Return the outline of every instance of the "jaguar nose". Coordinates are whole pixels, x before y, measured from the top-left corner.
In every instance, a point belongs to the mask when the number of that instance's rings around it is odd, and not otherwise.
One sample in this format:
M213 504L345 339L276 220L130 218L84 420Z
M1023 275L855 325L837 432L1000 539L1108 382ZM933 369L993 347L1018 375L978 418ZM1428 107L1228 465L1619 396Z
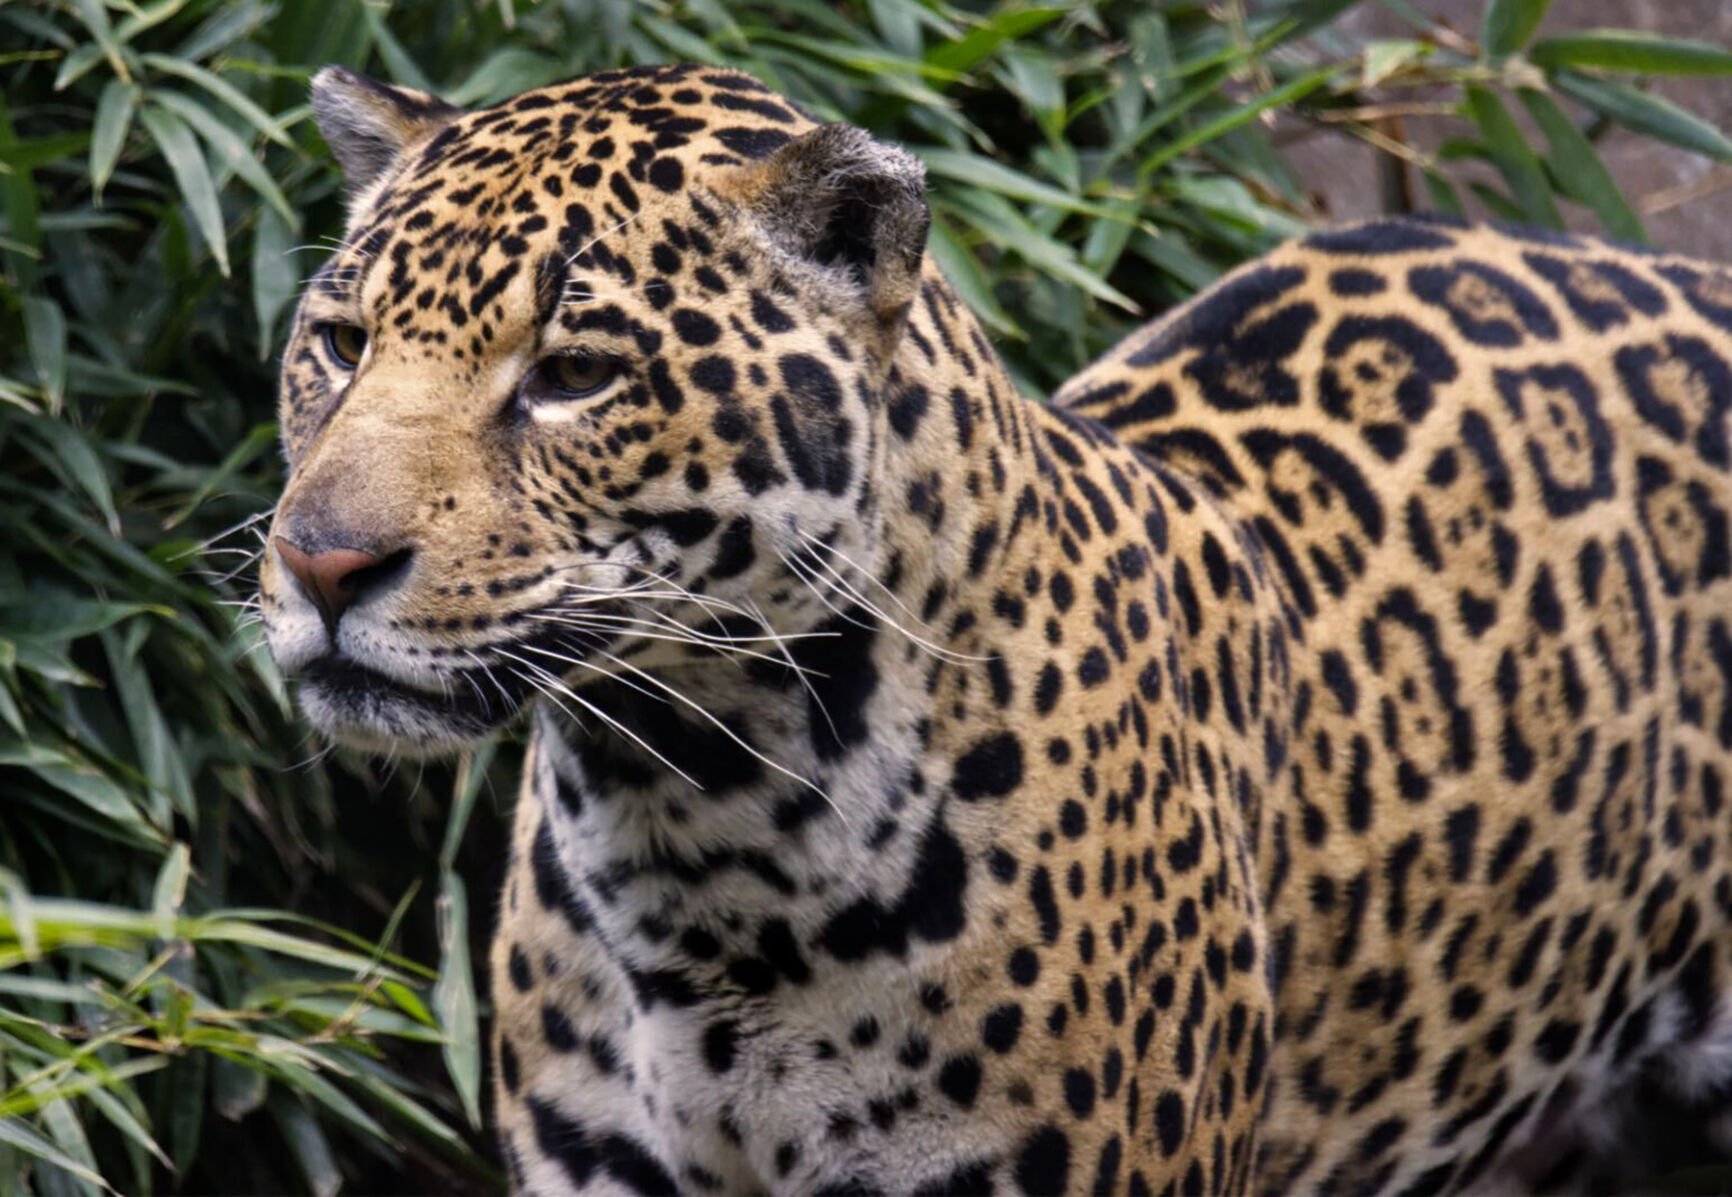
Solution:
M341 615L360 598L386 589L404 573L412 551L405 548L383 555L357 548L341 547L309 552L284 537L274 537L274 546L280 560L319 611L328 631L334 636Z

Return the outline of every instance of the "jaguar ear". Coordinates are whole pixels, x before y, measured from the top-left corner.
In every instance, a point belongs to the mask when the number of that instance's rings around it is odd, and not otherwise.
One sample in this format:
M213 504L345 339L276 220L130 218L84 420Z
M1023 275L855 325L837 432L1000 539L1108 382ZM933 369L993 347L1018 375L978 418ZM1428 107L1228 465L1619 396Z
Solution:
M351 196L360 192L381 176L403 149L460 116L462 111L427 93L387 84L333 65L322 69L312 78L311 101L318 126L341 166Z
M741 169L719 189L754 211L777 247L799 260L816 266L860 296L887 329L901 319L918 287L930 216L924 197L924 168L914 156L847 124L828 124L789 141L764 158Z

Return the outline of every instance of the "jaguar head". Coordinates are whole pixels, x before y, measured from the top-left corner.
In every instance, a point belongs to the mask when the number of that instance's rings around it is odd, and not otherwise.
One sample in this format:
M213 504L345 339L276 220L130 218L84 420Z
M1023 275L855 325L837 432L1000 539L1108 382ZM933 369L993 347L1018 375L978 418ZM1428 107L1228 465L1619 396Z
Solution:
M708 68L666 67L589 76L473 112L331 67L314 79L313 109L348 181L349 225L342 245L307 286L283 360L279 414L290 477L271 526L260 580L267 642L317 728L359 747L429 753L462 746L513 720L533 698L579 703L586 678L699 665L760 636L767 651L829 615L814 581L873 555L886 424L881 392L921 275L928 218L917 161L849 126L816 124L747 76Z

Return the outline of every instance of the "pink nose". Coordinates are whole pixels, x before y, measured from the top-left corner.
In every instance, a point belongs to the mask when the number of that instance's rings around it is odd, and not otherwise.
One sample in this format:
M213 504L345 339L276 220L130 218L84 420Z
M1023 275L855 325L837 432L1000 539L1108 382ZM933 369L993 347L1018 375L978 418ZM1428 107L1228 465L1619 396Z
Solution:
M342 614L359 596L368 578L368 571L374 570L386 560L371 552L353 548L338 548L309 553L280 535L274 539L275 548L283 564L318 608L328 628L333 630Z

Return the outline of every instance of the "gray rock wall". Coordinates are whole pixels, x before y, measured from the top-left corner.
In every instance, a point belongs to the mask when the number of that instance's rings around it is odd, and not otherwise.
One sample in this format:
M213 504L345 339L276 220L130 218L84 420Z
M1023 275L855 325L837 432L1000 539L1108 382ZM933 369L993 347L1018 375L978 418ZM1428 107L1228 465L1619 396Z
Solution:
M1638 212L1656 244L1712 258L1732 261L1732 167L1616 128L1598 143L1604 161ZM1732 0L1555 0L1539 33L1598 27L1630 28L1732 44ZM1306 133L1289 150L1307 187L1319 196L1328 215L1340 220L1383 212L1376 152L1347 136L1323 131ZM1725 130L1732 131L1732 78L1663 81L1653 90ZM1409 36L1411 27L1380 6L1365 6L1344 17L1338 26L1356 38ZM1443 20L1470 38L1475 37L1485 0L1414 0L1414 8ZM1406 119L1403 133L1414 145L1431 149L1446 137L1472 132L1466 122L1447 116ZM1583 227L1595 227L1593 219L1566 205L1566 215Z

